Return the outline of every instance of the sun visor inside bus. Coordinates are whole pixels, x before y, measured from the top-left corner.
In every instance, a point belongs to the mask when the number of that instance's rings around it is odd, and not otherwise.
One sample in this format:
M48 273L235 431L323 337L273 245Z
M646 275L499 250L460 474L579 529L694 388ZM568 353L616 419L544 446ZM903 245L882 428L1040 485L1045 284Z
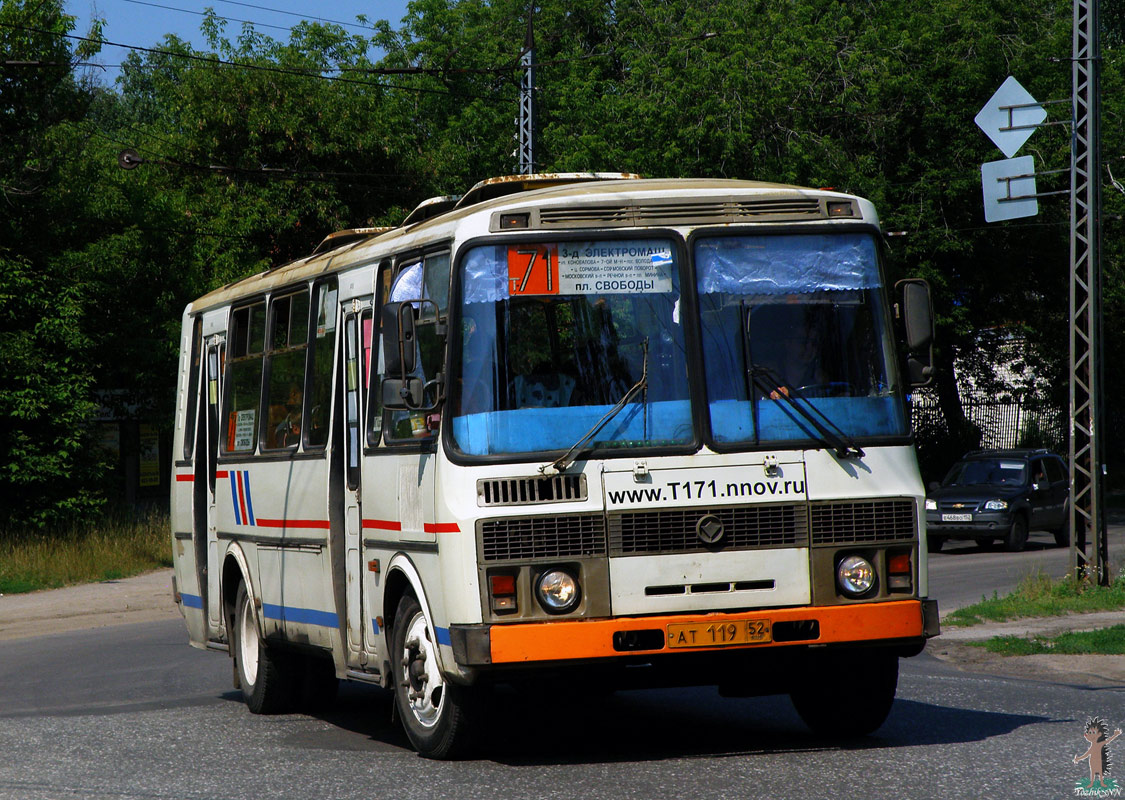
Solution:
M391 290L389 302L404 302L410 300L416 300L420 298L428 298L423 285L423 264L419 262L404 268L396 278ZM414 302L414 307L417 308L418 304Z
M506 246L480 246L470 250L462 262L464 295L464 303L492 303L508 299L509 293Z
M694 244L700 293L722 293L744 295L789 294L874 288L880 284L874 239L867 234L798 234L800 235L743 236L700 239Z

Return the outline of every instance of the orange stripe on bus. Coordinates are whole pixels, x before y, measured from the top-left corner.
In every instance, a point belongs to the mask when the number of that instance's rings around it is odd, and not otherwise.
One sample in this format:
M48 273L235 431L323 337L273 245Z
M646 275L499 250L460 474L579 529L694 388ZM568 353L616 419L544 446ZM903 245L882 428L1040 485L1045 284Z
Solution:
M788 621L816 620L819 624L819 636L816 640L794 644L823 644L918 638L923 635L923 620L920 600L836 606L769 609L736 613L666 615L653 617L563 621L526 624L494 625L490 629L492 663L510 663L596 658L630 655L613 650L613 634L618 631L665 629L668 624L692 622L721 623L752 619L769 619L772 624ZM787 646L791 643L770 643L738 646L733 649ZM665 647L661 650L646 650L631 655L650 655L654 653L683 652ZM715 648L692 648L693 652L731 648Z

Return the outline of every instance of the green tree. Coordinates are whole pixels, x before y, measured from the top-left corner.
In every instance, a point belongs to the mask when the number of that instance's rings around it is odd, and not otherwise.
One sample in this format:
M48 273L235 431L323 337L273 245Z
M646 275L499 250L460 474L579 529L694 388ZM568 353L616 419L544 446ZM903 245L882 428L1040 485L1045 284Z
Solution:
M64 36L74 25L57 0L9 0L0 7L0 49L12 61L32 62L26 65L0 67L0 189L6 209L0 217L0 528L23 524L50 524L100 507L101 454L93 444L92 370L88 359L90 342L83 330L85 315L81 276L56 257L74 242L75 227L61 214L60 191L74 156L64 131L68 123L82 118L96 92L74 78L72 60L90 52L72 53Z

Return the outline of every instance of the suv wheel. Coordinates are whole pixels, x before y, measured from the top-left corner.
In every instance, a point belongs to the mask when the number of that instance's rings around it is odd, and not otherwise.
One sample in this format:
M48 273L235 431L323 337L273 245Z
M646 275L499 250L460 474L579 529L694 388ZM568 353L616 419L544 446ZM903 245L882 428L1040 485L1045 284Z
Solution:
M1013 520L1005 541L1005 549L1010 552L1018 552L1024 550L1028 536L1028 527L1026 518L1018 513Z

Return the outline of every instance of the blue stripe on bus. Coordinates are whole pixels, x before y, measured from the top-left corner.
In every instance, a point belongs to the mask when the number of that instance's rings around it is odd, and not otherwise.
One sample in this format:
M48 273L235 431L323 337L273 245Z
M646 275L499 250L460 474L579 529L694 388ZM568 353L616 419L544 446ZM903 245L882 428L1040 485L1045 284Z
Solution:
M239 503L237 481L237 470L229 470L229 478L231 486L232 502L235 520L235 525L243 525L239 508Z
M244 482L245 496L247 510L247 514L249 518L249 525L254 526L256 525L255 517L252 506L249 476L249 471L244 471L240 473Z
M435 632L438 644L443 645L452 646L450 630L447 628L435 627Z
M263 605L263 614L268 619L338 628L338 616L333 612L325 612L320 610L290 607L267 603Z
M201 609L203 608L203 601L201 596L184 593L180 594L182 604L187 607Z
M380 634L380 628L377 619L372 619L372 624L373 632L376 636Z

